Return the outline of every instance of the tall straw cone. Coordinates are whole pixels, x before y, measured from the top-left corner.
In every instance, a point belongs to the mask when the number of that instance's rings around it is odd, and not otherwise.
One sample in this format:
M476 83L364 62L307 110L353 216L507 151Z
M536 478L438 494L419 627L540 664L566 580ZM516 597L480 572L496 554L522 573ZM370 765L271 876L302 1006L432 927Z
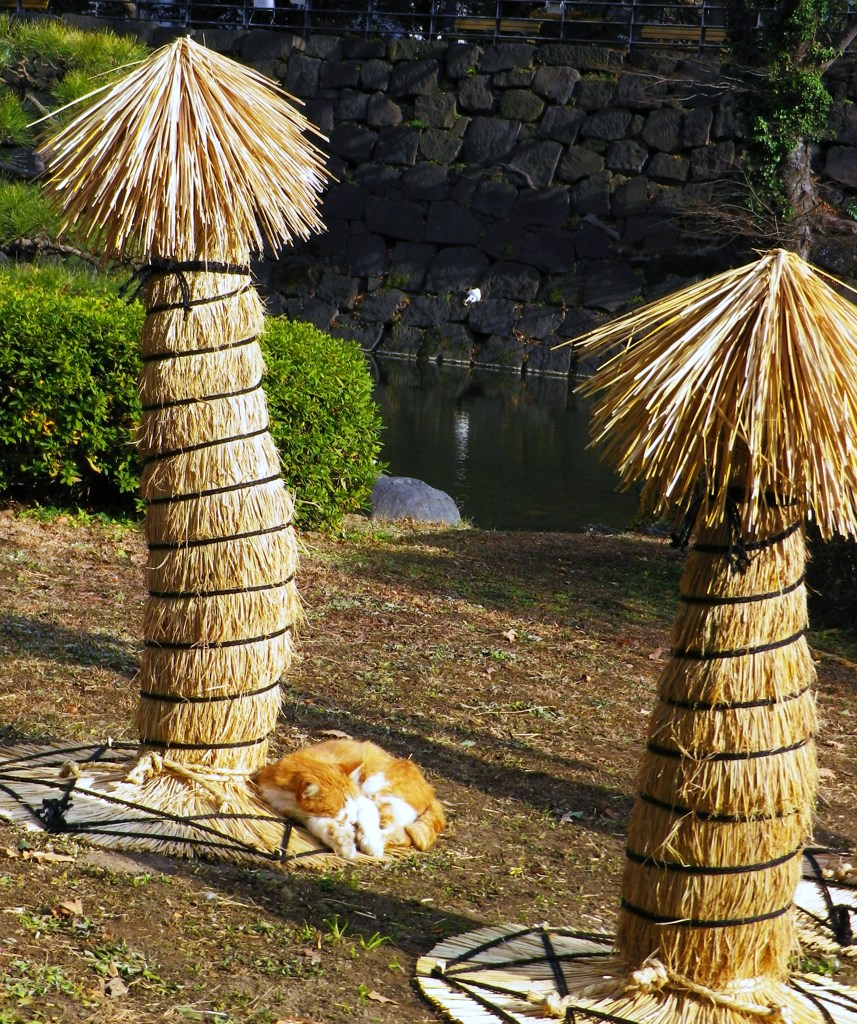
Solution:
M283 843L283 825L257 797L248 777L263 766L280 707L279 679L289 664L300 610L295 583L297 557L292 500L280 478L280 460L270 434L258 337L264 323L263 307L249 277L249 255L322 229L315 207L323 182L321 154L305 139L310 126L272 82L184 38L155 53L116 87L92 95L90 107L43 148L50 175L46 188L73 223L109 257L136 256L144 262L139 281L147 313L142 337L141 420L138 441L149 558L137 726L141 761L126 774L122 801L143 804L154 817L140 843L193 852L200 845L181 846L192 818L267 854ZM316 849L318 843L294 829L287 853ZM98 790L98 768L86 772L88 795ZM117 794L115 775L103 777L103 792ZM225 839L216 852L233 856Z
M504 1020L532 1019L539 1011L522 1011L510 994L532 981L530 996L543 1015L642 1024L748 1024L764 1020L816 1024L857 1023L857 992L830 982L788 976L796 939L792 902L801 871L801 851L810 834L816 786L814 668L806 642L804 519L811 515L824 536L857 532L857 309L826 279L793 254L778 249L748 266L709 279L610 323L579 342L582 351L611 356L580 390L595 395L593 434L628 486L641 481L643 508L672 517L677 507L689 509L678 535L682 545L695 538L682 577L669 661L661 675L628 832L619 926L614 953L585 954L592 937L570 935L568 959L533 956L525 962L502 951L507 938L485 944L477 932L437 946L419 972L425 993L461 1020L468 1019L468 965L472 962L474 1003L500 1006Z

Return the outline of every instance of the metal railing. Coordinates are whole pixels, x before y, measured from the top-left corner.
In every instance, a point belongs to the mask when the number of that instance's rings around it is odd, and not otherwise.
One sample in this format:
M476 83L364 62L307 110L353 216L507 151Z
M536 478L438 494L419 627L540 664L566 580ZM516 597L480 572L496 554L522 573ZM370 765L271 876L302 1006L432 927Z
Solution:
M657 3L650 0L173 0L79 0L75 5L77 12L101 17L139 19L182 27L235 29L262 27L309 36L315 34L346 34L374 38L406 38L432 40L551 41L706 51L720 49L726 38L726 9L723 0L690 0L674 3Z

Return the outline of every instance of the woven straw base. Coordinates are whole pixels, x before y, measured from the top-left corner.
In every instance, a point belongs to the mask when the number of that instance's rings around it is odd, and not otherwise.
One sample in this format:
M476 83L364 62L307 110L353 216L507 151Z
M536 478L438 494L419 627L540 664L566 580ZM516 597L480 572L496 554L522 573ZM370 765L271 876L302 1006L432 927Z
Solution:
M611 936L579 933L541 925L528 928L506 925L474 931L442 942L417 962L417 981L425 996L454 1019L465 1024L536 1024L564 1020L568 1022L608 1022L612 1024L759 1024L763 1021L796 1024L857 1024L857 991L818 976L794 976L787 984L771 983L725 997L729 1000L742 1003L743 1010L684 991L653 988L631 981L627 968L614 954Z
M857 963L857 871L852 864L853 856L822 849L810 848L804 852L802 876L794 897L799 942L803 950L822 956Z
M242 779L228 782L198 774L195 778L138 755L137 744L107 742L103 744L22 746L0 749L0 817L48 832L72 834L100 846L190 857L206 857L245 863L321 867L343 863L339 857L296 824L274 816Z

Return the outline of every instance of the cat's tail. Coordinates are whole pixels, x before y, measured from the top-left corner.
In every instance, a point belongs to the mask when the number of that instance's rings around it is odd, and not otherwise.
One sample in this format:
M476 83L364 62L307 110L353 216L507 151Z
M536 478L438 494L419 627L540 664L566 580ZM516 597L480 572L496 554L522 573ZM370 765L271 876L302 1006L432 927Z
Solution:
M405 831L414 847L421 851L426 851L433 846L438 834L444 829L446 822L444 810L437 798L433 795L427 809L411 823L405 826Z

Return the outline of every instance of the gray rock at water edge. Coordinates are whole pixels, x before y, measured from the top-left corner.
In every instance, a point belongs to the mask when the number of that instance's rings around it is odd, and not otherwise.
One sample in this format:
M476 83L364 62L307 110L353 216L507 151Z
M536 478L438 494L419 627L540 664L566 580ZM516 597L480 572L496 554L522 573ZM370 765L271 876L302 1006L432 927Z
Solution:
M442 523L458 526L461 518L459 510L450 496L418 479L405 477L393 477L382 475L377 480L372 492L372 508L371 519L376 520L392 520L408 518L421 522Z

